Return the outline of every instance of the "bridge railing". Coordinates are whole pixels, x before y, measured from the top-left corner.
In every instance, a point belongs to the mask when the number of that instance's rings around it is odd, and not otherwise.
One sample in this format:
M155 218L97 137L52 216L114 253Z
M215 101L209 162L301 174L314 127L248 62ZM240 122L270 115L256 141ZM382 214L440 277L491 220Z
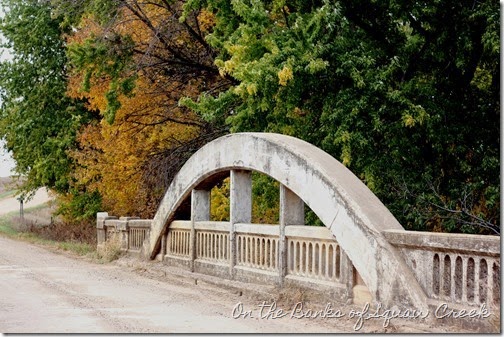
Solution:
M273 282L279 283L288 282L306 285L316 283L320 286L332 287L346 297L351 289L347 289L349 278L353 277L351 264L328 229L324 227L300 226L286 226L285 235L285 252L280 250L280 225L254 224L235 224L234 228L236 249L232 249L230 239L231 224L227 222L200 221L194 223L194 231L191 235L191 221L173 221L163 239L165 251L160 259L169 264L212 275L246 281ZM232 260L232 251L236 254ZM285 262L281 263L282 258Z
M250 224L236 223L232 232L230 222L200 221L179 221L171 223L162 239L162 246L158 259L169 265L181 266L192 271L245 281L287 283L309 286L314 284L331 288L342 298L352 297L352 290L359 285L359 276L352 264L328 228L297 225L285 226L285 234L281 235L279 225ZM429 299L431 305L435 306L442 302L468 307L476 307L482 304L500 306L500 237L492 236L387 230L383 233L388 242L398 250ZM124 217L118 218L99 212L97 224L99 246L114 238L119 240L122 250L138 254L148 236L152 220ZM230 240L230 235L235 235L235 240Z
M201 221L179 221L172 221L161 241L161 251L157 258L169 265L179 266L196 272L237 280L282 284L286 283L333 290L336 295L345 300L355 296L355 288L366 288L352 264L328 228L299 225L286 225L283 236L279 225L237 223L232 227L230 222ZM463 307L476 307L482 304L500 306L500 237L491 236L387 230L383 233L387 241L395 247L413 273L429 300L430 306L438 306L441 302ZM112 239L118 239L124 251L138 253L148 237L152 220L122 217L112 217L105 213L100 213L97 220L98 240L99 246ZM231 235L235 235L235 240L230 240Z
M285 236L280 236L280 225L250 224L235 224L234 228L236 248L232 249L230 240L231 226L230 222L196 221L193 226L191 221L179 221L172 222L162 240L161 254L157 257L169 265L174 265L202 273L245 281L251 281L267 283L314 285L324 289L329 288L342 298L347 298L352 293L353 267L327 227L318 227L294 225L285 227ZM149 234L151 220L123 217L117 218L101 212L97 222L99 246L114 238L119 239L123 251L138 253ZM281 246L286 247L282 251Z
M500 237L493 236L406 231L387 231L383 233L387 240L401 252L404 259L416 277L431 302L436 305L442 302L473 306L478 306L484 303L488 305L500 305Z
M146 239L149 236L152 220L141 219L134 217L122 217L118 218L113 216L109 216L103 212L98 214L97 221L97 236L98 246L105 244L105 242L112 240L117 240L120 246L121 250L135 253L139 253Z

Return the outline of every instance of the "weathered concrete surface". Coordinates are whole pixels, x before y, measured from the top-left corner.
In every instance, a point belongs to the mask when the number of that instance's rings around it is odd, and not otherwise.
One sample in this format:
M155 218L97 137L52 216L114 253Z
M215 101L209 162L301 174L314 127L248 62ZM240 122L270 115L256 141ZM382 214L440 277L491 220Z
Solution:
M177 174L163 199L154 219L150 236L150 244L144 253L152 258L156 256L161 244L161 234L173 219L176 210L195 188L209 177L226 170L253 170L269 175L287 187L305 202L331 231L358 271L376 300L391 306L407 304L422 309L427 309L426 296L413 275L394 247L388 243L382 233L386 230L403 230L402 227L382 203L356 176L330 155L308 143L292 137L276 134L250 133L240 133L222 137L206 145L191 157Z
M418 248L433 250L453 252L460 252L466 254L474 254L486 256L500 256L501 243L500 236L476 235L449 233L438 233L409 231L385 231L384 234L388 241L395 246L401 247Z
M500 307L501 302L500 237L478 235L422 232L408 231L385 231L384 234L388 241L400 251L405 261L432 303L441 303L446 302L466 308L477 307L482 303L492 307Z

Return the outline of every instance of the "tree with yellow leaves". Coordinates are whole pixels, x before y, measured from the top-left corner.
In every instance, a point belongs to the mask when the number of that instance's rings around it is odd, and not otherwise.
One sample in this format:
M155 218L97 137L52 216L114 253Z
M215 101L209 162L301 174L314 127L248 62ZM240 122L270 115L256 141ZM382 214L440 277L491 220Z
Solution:
M99 110L103 117L101 121L83 128L78 136L80 148L70 154L79 165L74 175L76 182L100 193L104 208L116 214L127 214L147 217L153 215L159 201L173 176L189 155L210 140L223 134L226 130L214 127L186 108L179 107L178 102L181 97L195 97L204 90L219 90L229 85L229 80L221 77L213 63L212 51L203 39L203 33L211 26L211 18L203 12L193 14L192 19L182 23L177 19L181 13L180 4L162 1L154 3L140 3L136 1L119 1L114 10L117 14L104 22L88 8L84 8L76 31L68 37L68 51L73 71L67 93L72 97L88 99L90 109Z

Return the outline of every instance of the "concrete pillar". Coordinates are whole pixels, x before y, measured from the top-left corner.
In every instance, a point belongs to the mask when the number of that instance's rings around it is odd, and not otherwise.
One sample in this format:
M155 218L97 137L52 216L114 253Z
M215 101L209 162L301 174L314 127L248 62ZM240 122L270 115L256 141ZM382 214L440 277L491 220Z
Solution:
M97 215L97 221L96 225L97 231L97 246L100 246L104 244L106 239L105 231L106 231L104 224L105 219L109 217L107 212L98 212Z
M279 247L279 256L278 260L279 266L279 283L282 284L287 271L287 250L285 232L285 226L292 225L304 225L304 201L289 189L283 185L280 185L280 204Z
M210 221L210 191L204 190L199 190L193 189L191 196L191 217L190 246L190 269L192 273L194 270L194 261L196 258L196 240L195 221Z
M116 226L117 235L119 235L120 242L121 244L121 249L126 252L129 248L129 221L131 220L140 219L137 217L120 217L118 222Z
M341 250L341 257L340 261L341 265L340 270L340 280L346 285L347 301L350 302L353 302L354 292L353 290L356 283L355 276L356 271L351 261L348 257L345 252Z
M236 170L231 170L230 179L230 232L229 237L230 247L230 275L232 279L234 276L234 267L236 263L236 243L235 224L240 223L251 223L252 211L252 190L251 173L250 171Z
M165 254L166 256L166 240L167 236L166 233L162 233L161 242L161 247L160 252L158 255L157 260L161 261L161 263L164 259ZM146 236L147 239L149 237L149 233L147 231Z

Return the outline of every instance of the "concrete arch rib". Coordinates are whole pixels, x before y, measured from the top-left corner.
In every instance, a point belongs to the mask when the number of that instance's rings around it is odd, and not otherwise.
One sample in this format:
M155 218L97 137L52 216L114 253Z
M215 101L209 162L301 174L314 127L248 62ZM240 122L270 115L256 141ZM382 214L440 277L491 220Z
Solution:
M350 171L330 155L315 146L296 138L279 134L259 133L238 133L221 137L205 145L190 158L178 173L169 187L153 220L147 255L154 258L160 247L161 234L172 220L175 212L184 199L191 193L192 189L209 177L223 171L234 169L254 170L269 175L298 195L316 214L331 231L358 271L376 300L384 304L402 306L407 305L427 311L426 296L411 272L397 252L385 239L381 232L391 229L405 230L375 195Z

